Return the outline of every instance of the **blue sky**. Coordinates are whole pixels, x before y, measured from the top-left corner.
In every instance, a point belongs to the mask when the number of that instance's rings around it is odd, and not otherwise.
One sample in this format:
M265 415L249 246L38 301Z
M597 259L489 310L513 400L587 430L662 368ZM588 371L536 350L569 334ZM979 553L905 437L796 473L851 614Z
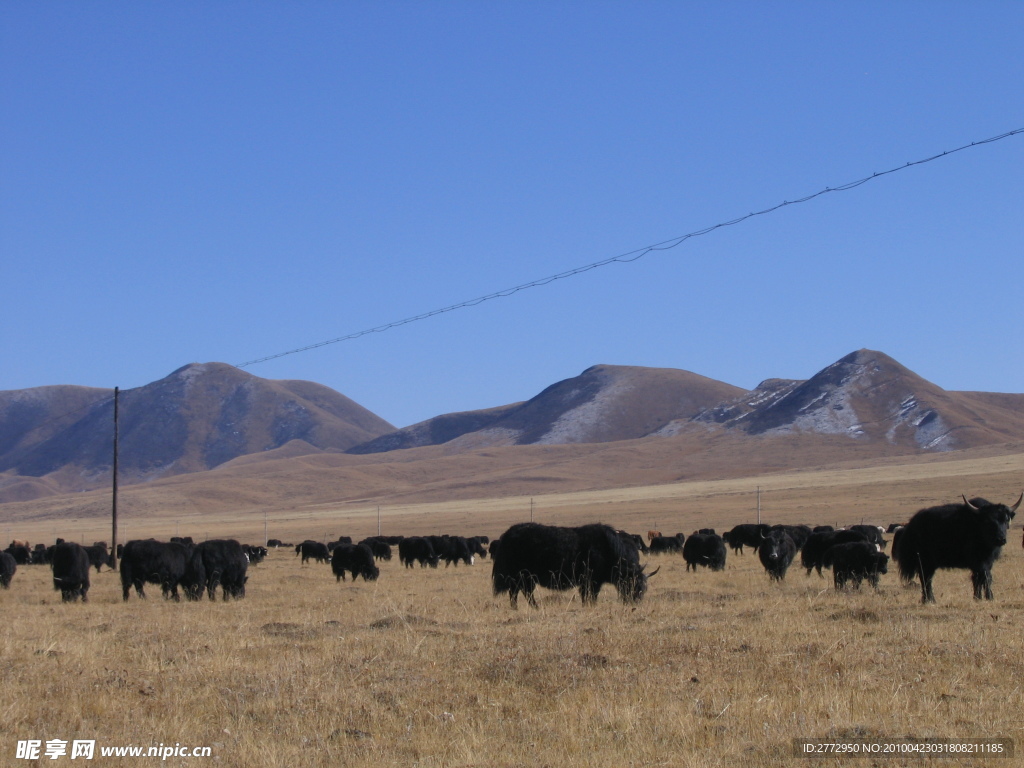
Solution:
M430 311L652 244L1024 125L1024 2L962 2L508 2L11 2L0 4L0 390L62 384L131 388L156 380L188 362L241 363ZM1020 288L1024 281L1024 135L1018 135L691 240L677 248L392 330L251 366L250 373L271 379L307 379L329 385L400 427L441 413L513 403L597 363L682 368L750 389L767 377L806 378L858 347L879 349L946 389L1024 392Z

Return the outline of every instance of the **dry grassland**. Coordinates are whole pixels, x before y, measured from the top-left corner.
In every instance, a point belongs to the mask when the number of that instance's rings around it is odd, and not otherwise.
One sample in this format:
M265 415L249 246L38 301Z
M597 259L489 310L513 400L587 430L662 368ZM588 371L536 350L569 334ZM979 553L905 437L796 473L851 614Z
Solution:
M1014 765L1016 760L907 759L801 760L793 756L792 738L1011 737L1021 749L1024 667L1020 633L1024 618L1024 559L1017 535L994 570L996 601L975 602L966 572L940 572L936 579L937 605L921 606L918 589L903 587L891 572L878 589L837 594L827 582L794 567L782 585L770 585L754 555L732 556L724 573L686 573L680 556L651 558L663 567L639 607L623 606L609 587L586 610L572 594L539 590L541 608L514 610L490 593L490 566L405 570L396 559L383 565L378 583L336 583L326 565L301 565L293 552L278 550L251 571L247 597L239 602L166 603L152 587L150 600L122 603L117 573L94 574L89 603L61 605L45 566L20 566L11 589L0 595L5 620L0 636L3 699L0 744L3 765L30 763L13 760L17 739L96 739L100 745L210 745L213 758L169 758L166 765L279 766L784 766L842 762L854 765ZM108 765L155 764L160 760L121 758ZM67 757L38 764L69 764Z
M244 487L215 472L165 485L145 484L125 488L119 506L119 539L192 535L196 540L229 536L247 543L262 543L265 535L286 541L325 540L344 534L360 538L378 533L378 510L383 533L409 535L449 533L498 535L510 525L530 518L531 509L539 521L565 525L601 521L633 531L690 532L702 526L725 530L740 522L755 522L760 487L763 519L769 522L847 524L866 522L884 525L905 520L920 508L959 499L961 493L1012 503L1024 485L1024 451L1017 445L1012 451L998 448L911 457L865 460L820 468L792 470L748 476L609 488L600 484L601 470L589 468L592 490L518 495L499 484L482 489L477 498L462 498L454 491L445 501L343 500L308 500L332 494L305 490L300 494L282 478L263 480L259 502L249 500ZM111 538L109 493L94 492L0 506L0 536L4 545L13 538L52 543L57 536L87 544ZM212 491L198 492L193 484L211 483L223 481L216 489L217 503L210 502ZM191 496L182 496L179 486L191 488ZM312 485L323 479L317 475L307 480Z
M1019 523L994 573L995 602L974 602L967 572L939 572L935 584L938 605L921 606L919 592L887 574L878 591L836 593L828 582L794 567L783 585L770 584L754 555L730 556L725 573L686 573L678 555L651 559L663 566L639 607L623 606L610 587L586 610L572 594L539 591L541 609L514 611L490 594L490 566L405 570L396 560L382 564L380 581L336 584L326 565L301 565L293 552L278 550L251 572L246 599L230 603L174 604L157 596L122 604L117 573L94 574L89 604L61 605L45 566L20 566L10 591L0 591L0 686L0 764L31 764L13 759L18 739L93 739L105 746L178 744L213 747L213 758L167 759L167 765L278 766L774 766L844 762L857 766L1014 765L1021 759L800 759L793 757L793 738L1008 737L1022 750L1024 563ZM655 526L670 534L708 525L721 529L754 519L759 486L766 522L891 522L906 519L918 508L957 499L961 492L1012 503L1024 478L1024 453L872 461L857 467L538 496L532 501L538 521L567 525L598 520L641 533ZM377 511L374 502L320 503L240 508L193 516L161 511L158 489L139 489L152 495L144 515L129 497L122 511L127 537L232 536L253 544L268 535L287 540L377 533ZM382 506L384 533L500 534L509 524L530 518L530 496ZM110 539L105 520L61 518L58 506L35 518L14 505L3 524L8 536L48 542L56 534L79 540ZM120 758L108 765L160 762Z

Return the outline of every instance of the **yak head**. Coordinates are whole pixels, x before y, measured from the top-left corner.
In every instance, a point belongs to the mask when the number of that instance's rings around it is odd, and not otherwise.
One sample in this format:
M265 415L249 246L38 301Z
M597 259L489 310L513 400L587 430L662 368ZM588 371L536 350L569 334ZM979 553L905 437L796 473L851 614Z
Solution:
M620 561L615 580L616 587L623 602L639 602L645 596L648 586L648 579L657 574L661 567L648 574L644 572L646 565L628 561Z
M872 559L872 571L879 574L887 574L888 572L887 566L889 561L888 555L877 551Z
M768 535L760 531L761 544L758 551L762 561L767 560L773 563L785 558L785 549L783 545L784 539L784 534L780 531L770 531Z
M977 515L986 535L994 546L1005 546L1007 539L1008 529L1017 509L1024 499L1024 491L1012 506L989 502L985 499L978 497L969 500L963 495L966 506Z

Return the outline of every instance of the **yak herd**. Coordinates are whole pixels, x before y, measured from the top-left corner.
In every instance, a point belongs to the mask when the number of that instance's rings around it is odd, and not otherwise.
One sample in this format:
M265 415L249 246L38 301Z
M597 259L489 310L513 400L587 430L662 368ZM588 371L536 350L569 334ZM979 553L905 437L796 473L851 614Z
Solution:
M666 536L651 530L645 538L600 523L568 528L531 523L514 524L494 542L483 536L370 537L354 544L348 536L327 544L309 540L295 546L271 539L267 546L292 546L303 564L310 560L329 564L336 581L379 578L378 560L391 560L394 546L404 567L473 564L476 558L491 556L493 594L507 594L514 609L520 592L534 608L536 586L554 590L578 589L584 605L594 604L603 585L611 584L626 604L643 599L652 575L640 561L641 555L680 553L688 570L701 566L717 572L725 569L727 546L737 553L753 548L770 580L780 583L799 554L807 575L831 568L836 589L859 587L864 580L877 587L880 575L888 573L887 543L878 527L863 524L835 530L828 526L741 524L720 535L712 529L700 529L689 535ZM976 599L993 599L991 569L1007 540L1009 526L1024 498L1024 492L1012 506L977 498L920 510L905 525L892 525L892 557L904 582L920 581L923 603L935 602L932 581L937 569L969 569ZM159 584L165 598L179 600L179 587L188 600L199 600L205 592L212 601L219 586L224 600L244 597L248 566L264 559L268 549L223 539L200 542L175 537L171 541L133 540L118 549L123 600L128 601L132 587L144 599L144 584ZM52 569L54 589L61 592L63 601L87 600L90 570L114 562L104 542L88 547L60 540L50 548L15 540L0 556L0 587L9 588L19 563L48 563Z

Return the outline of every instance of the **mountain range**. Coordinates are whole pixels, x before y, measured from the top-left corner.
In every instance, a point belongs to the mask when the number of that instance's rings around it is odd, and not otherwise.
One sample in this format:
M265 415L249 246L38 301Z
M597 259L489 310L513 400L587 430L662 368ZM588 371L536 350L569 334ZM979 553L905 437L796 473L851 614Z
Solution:
M119 393L119 476L125 485L215 469L247 458L301 456L328 452L413 462L419 449L438 445L445 455L472 454L498 447L602 444L641 440L665 440L681 434L699 442L727 434L732 444L787 435L787 445L802 435L840 437L860 453L875 451L880 455L947 451L1012 442L1024 436L1024 394L950 392L922 378L883 353L859 349L805 380L768 379L749 391L684 370L598 365L550 386L527 401L483 410L445 414L400 430L336 391L312 382L265 380L223 363L190 364L151 384ZM108 485L112 460L113 391L85 387L55 386L0 392L0 503L27 500Z

